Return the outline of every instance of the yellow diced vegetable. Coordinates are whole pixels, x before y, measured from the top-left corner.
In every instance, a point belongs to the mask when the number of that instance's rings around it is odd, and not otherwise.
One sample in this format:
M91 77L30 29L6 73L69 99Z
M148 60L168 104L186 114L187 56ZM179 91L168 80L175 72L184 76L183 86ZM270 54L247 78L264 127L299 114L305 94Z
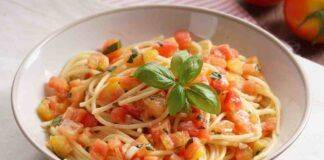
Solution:
M257 140L256 143L255 141L252 148L255 153L258 152L262 151L264 148L268 146L269 142L267 139L259 139L261 140Z
M53 150L55 154L62 158L64 158L68 156L72 151L72 148L68 141L64 136L60 135L54 135L56 136L51 136L49 141L49 145L52 150Z
M149 144L150 143L142 133L136 140L136 142L140 143L141 144Z
M227 66L230 71L241 75L243 72L242 68L244 64L244 62L243 62L236 58L237 59L232 59L227 62Z
M136 67L140 66L144 64L143 56L142 54L138 54L135 58L131 58L131 57L129 58L126 64L127 67ZM131 59L133 60L130 60Z
M161 138L162 143L166 149L170 150L174 148L174 144L170 136L166 134L161 134L160 138Z
M169 37L171 38L165 39L165 41L170 42L177 43L176 39L173 37Z
M147 50L149 51L145 51L143 55L143 57L144 63L148 63L153 61L157 56L159 54L157 50Z
M198 43L193 41L188 45L187 49L190 53L194 55L199 54L203 53L202 52L202 49Z
M204 41L200 41L199 44L202 49L202 54L205 55L209 55L212 48L212 42L209 40L202 40Z
M39 106L38 107L37 112L39 116L42 120L46 121L53 120L51 119L55 118L55 114L54 111L51 110L49 106L50 101L48 100L43 100Z

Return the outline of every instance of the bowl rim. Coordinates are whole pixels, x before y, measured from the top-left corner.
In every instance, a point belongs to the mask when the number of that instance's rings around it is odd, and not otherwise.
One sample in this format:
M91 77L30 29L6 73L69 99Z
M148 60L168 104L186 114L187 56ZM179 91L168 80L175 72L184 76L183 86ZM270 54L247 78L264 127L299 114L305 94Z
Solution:
M97 17L131 10L152 9L158 8L165 9L188 10L194 12L207 13L216 16L220 16L229 19L253 29L258 32L266 38L272 41L288 56L295 66L297 70L301 76L305 89L305 111L303 114L302 121L301 121L297 130L289 140L284 144L275 152L270 155L270 159L276 158L291 146L301 134L305 127L309 119L311 111L311 94L309 86L309 81L307 77L303 68L299 64L293 54L291 50L277 38L273 35L267 31L260 27L247 21L220 11L199 7L194 6L178 5L154 4L148 5L137 5L119 8L112 8L105 11L94 14L80 19L70 23L53 32L46 37L33 47L23 59L14 77L11 89L11 108L16 122L20 130L29 142L37 149L43 153L48 157L52 159L58 159L58 157L48 154L45 148L36 143L34 139L26 133L21 123L21 120L18 115L16 104L15 100L17 96L17 87L20 81L21 72L22 73L27 69L23 68L32 60L35 55L36 57L35 51L41 48L49 41L58 36L65 31L82 23Z

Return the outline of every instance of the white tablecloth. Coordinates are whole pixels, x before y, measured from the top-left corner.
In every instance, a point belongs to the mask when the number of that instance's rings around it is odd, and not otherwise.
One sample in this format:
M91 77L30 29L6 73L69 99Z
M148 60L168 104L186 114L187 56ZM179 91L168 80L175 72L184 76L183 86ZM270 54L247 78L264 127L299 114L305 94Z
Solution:
M38 160L45 159L45 156L34 148L26 139L19 130L13 117L10 100L11 86L14 75L21 61L25 57L29 50L51 32L77 19L109 9L107 6L103 5L100 0L53 0L49 1L33 0L26 1L24 0L2 0L0 3L0 69L1 76L0 83L0 155L0 159L31 160ZM307 126L302 134L292 146L277 159L284 160L288 159L301 160L319 160L324 159L323 149L324 145L324 126L321 124L324 120L324 101L321 91L324 91L324 71L323 67L297 56L299 62L306 72L310 82L311 91L313 95L312 109L312 113Z

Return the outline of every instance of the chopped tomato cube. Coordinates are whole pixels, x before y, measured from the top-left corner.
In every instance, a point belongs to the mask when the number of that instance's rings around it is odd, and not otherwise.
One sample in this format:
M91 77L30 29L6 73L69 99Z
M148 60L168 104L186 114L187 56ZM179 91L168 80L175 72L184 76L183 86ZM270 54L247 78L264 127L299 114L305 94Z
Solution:
M87 112L83 119L82 118L81 122L84 126L85 127L93 127L98 125L99 124L96 118L91 113Z
M180 122L178 130L183 131L188 131L189 135L192 137L197 137L199 133L199 129L197 128L196 127L192 121L183 121L185 122Z
M231 90L230 89L227 93L222 106L222 112L227 112L232 113L237 111L241 108L242 104L242 103L239 96L235 91Z
M104 142L104 141L97 139L91 147L90 150L90 159L93 160L106 160L106 158L108 154L108 147L107 143Z
M234 123L235 125L234 132L238 134L242 134L246 133L251 132L253 128L249 118L249 114L245 111L243 110L239 110L238 112L232 113L228 115L228 119Z
M200 141L200 140L196 138L192 138L194 139L191 139L187 142L185 150L184 157L187 159L198 159L202 158L206 156L206 153L203 145Z
M142 114L144 110L143 106L138 105L134 104L136 105L131 104L127 104L123 106L122 107L126 109L128 114L132 116L134 118L139 119L141 118L141 114Z
M80 79L76 79L69 82L69 84L70 88L75 87L81 84L81 80Z
M87 88L85 85L79 85L75 87L73 87L71 88L70 93L69 92L67 97L70 101L71 102L75 104L79 104L80 102L84 100L85 94L85 92Z
M214 128L213 129L214 132L222 134L229 134L233 132L234 128L234 123L227 120L224 120L216 124Z
M103 105L109 104L110 103L114 101L121 96L124 92L123 88L120 86L118 82L111 82L101 91L98 97L98 104Z
M228 44L225 44L217 46L217 48L224 56L226 60L229 60L237 57L238 56L238 52L235 50L231 49L229 45Z
M128 112L125 108L121 107L115 107L117 108L113 108L111 114L111 120L116 123L125 123L126 121L126 116L128 113Z
M169 119L167 119L159 123L154 124L150 129L150 134L151 132L153 140L156 144L160 142L161 142L161 135L164 133L168 133L166 134L170 133L171 129L171 125Z
M221 92L225 90L229 87L229 84L227 80L225 80L227 79L223 77L223 76L222 74L222 78L217 80L212 80L210 84L212 88L213 87L217 92Z
M178 50L178 45L177 43L165 41L166 42L162 42L158 43L158 44L155 48L159 53L160 55L169 58L167 57L172 57L174 53Z
M141 81L132 76L123 76L125 77L121 77L119 81L120 86L125 90L126 90L126 91L131 89L135 87L141 83Z
M263 135L267 135L270 134L276 129L277 121L276 117L269 117L265 119L263 123L262 121L262 129Z
M252 160L253 156L253 152L251 148L247 146L247 148L241 149L237 148L235 151L235 158L238 160Z
M75 122L81 122L84 118L86 116L87 112L86 110L77 108L69 107L64 115L63 119L67 119L72 120Z
M70 139L74 139L73 140L77 139L79 135L82 130L83 127L82 124L80 124L68 119L65 119L59 127L58 130L60 133Z
M54 89L57 96L63 99L65 99L67 94L69 90L69 86L66 80L65 79L53 76L54 77L51 77L48 83L48 86L53 89Z
M186 131L180 131L176 132L170 135L171 138L174 143L175 147L177 147L184 146L186 143L190 138L189 133Z
M191 43L192 39L189 32L187 31L179 31L175 33L174 36L176 40L179 45L179 49L182 50L186 49L190 43Z

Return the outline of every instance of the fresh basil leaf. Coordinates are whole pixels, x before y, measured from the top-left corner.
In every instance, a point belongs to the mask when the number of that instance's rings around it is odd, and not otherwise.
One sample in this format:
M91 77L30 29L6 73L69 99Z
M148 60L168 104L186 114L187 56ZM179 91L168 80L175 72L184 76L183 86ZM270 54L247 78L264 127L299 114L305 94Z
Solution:
M51 126L59 126L61 123L63 119L62 120L62 116L57 116L59 117L54 118L51 123Z
M194 83L187 89L185 91L186 96L190 104L206 112L214 114L219 114L221 110L221 106L220 105L218 96L211 87L203 83Z
M210 75L210 79L211 78L214 80L218 80L222 78L222 75L218 72L214 72Z
M171 63L171 67L170 69L176 77L178 77L180 69L181 65L182 67L183 62L187 60L190 56L188 52L185 50L184 50L177 52L172 58Z
M192 56L186 60L184 62L181 66L180 68L179 75L179 80L180 84L184 86L188 83L195 79L200 73L202 69L203 61L201 56L195 55L193 56Z
M186 99L184 89L180 84L176 84L172 89L169 95L168 96L167 102L168 110L171 115L174 115L179 112L185 107Z
M103 52L103 54L105 54L106 55L111 53L119 49L120 47L121 49L121 45L122 45L120 40L117 40L117 41L106 48Z
M133 63L134 57L135 59L138 55L138 51L136 49L132 49L132 53L129 58L127 62L128 63Z
M107 71L109 72L113 72L117 67L118 66L112 66L108 68Z
M148 63L140 67L135 71L134 76L136 78L142 81L148 85L156 88L163 89L167 89L174 85L175 81L172 73L165 67L161 65L154 63Z
M193 113L192 112L191 107L186 97L184 108L183 106L182 112L189 114Z

